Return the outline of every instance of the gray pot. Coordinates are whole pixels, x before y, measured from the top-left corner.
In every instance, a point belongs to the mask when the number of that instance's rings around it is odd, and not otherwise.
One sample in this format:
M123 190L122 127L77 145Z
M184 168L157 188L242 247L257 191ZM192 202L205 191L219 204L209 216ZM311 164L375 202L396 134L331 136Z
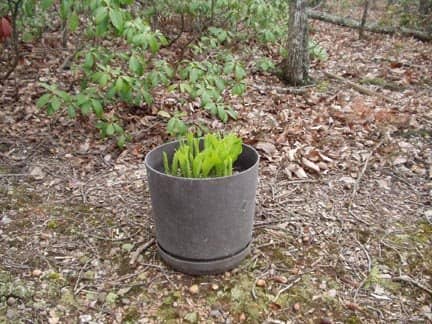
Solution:
M243 151L234 166L241 172L227 177L197 179L177 177L165 174L163 168L162 154L164 150L171 159L179 143L176 141L159 146L148 153L145 159L155 224L157 245L159 253L163 260L175 269L185 273L196 275L203 274L214 274L223 272L233 268L240 263L249 252L251 243L259 160L259 156L255 149L248 145L243 144Z

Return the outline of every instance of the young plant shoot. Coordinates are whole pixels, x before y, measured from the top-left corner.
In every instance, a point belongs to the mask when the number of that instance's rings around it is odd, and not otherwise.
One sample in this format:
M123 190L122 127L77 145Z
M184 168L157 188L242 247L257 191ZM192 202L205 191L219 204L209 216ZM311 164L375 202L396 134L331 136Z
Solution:
M200 148L200 139L196 138L193 134L189 133L184 140L180 140L180 146L175 152L171 162L170 162L167 154L163 151L163 162L165 173L170 175L191 178L205 178L229 176L233 174L233 166L242 151L242 140L232 133L224 137L213 134L207 134L202 140L202 145Z

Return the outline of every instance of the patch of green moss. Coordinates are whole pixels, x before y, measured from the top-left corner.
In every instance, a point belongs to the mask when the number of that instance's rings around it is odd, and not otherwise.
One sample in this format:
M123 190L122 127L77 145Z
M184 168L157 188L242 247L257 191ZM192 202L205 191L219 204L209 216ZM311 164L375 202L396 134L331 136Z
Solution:
M363 78L360 82L361 84L372 85L380 86L380 87L393 91L400 91L404 89L405 88L393 82L385 80L386 79L380 78Z
M138 307L132 306L128 308L127 308L123 317L123 321L128 324L131 323L136 323L140 317L140 314L137 308Z
M316 88L318 92L325 93L328 91L329 87L329 81L327 80L323 80L321 81L316 84Z
M396 134L404 138L423 138L428 139L432 137L432 129L420 128L418 129L406 129L396 132Z

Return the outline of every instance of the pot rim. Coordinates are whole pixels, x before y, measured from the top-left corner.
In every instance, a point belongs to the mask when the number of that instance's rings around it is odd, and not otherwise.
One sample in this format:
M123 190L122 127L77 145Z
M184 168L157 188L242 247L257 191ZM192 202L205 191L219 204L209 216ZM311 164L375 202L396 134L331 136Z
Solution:
M260 157L258 153L255 148L247 144L242 143L242 147L246 147L252 151L256 156L256 160L254 164L248 168L235 174L228 176L217 177L197 178L192 178L176 176L170 175L159 171L154 168L148 163L148 159L151 154L155 151L165 146L171 145L179 142L179 140L175 140L157 146L147 153L145 157L144 162L145 166L153 172L159 175L175 179L193 181L200 181L207 180L205 181L233 178L248 173L258 165L260 160Z

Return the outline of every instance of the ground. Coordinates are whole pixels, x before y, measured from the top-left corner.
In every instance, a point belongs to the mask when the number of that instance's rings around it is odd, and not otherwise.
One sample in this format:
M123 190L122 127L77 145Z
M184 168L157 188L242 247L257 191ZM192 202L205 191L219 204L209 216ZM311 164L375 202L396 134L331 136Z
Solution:
M121 151L109 141L102 141L87 120L71 121L65 117L50 118L34 107L38 92L37 79L56 78L58 58L48 55L18 68L16 80L10 82L0 91L3 104L0 114L0 255L0 322L65 323L240 323L349 323L432 322L432 81L431 44L405 38L368 34L366 40L358 40L356 31L314 22L311 34L328 53L328 61L313 63L310 71L315 83L299 92L286 87L270 75L249 73L247 94L241 99L231 99L240 114L239 120L225 125L206 120L211 127L232 129L261 151L261 160L252 252L239 267L222 275L193 277L173 271L160 260L153 243L154 229L143 158L149 149L167 139L163 118L157 115L157 107L137 115L126 111L131 121L128 130L140 136ZM374 90L376 95L363 95L348 84L328 77L325 70Z

